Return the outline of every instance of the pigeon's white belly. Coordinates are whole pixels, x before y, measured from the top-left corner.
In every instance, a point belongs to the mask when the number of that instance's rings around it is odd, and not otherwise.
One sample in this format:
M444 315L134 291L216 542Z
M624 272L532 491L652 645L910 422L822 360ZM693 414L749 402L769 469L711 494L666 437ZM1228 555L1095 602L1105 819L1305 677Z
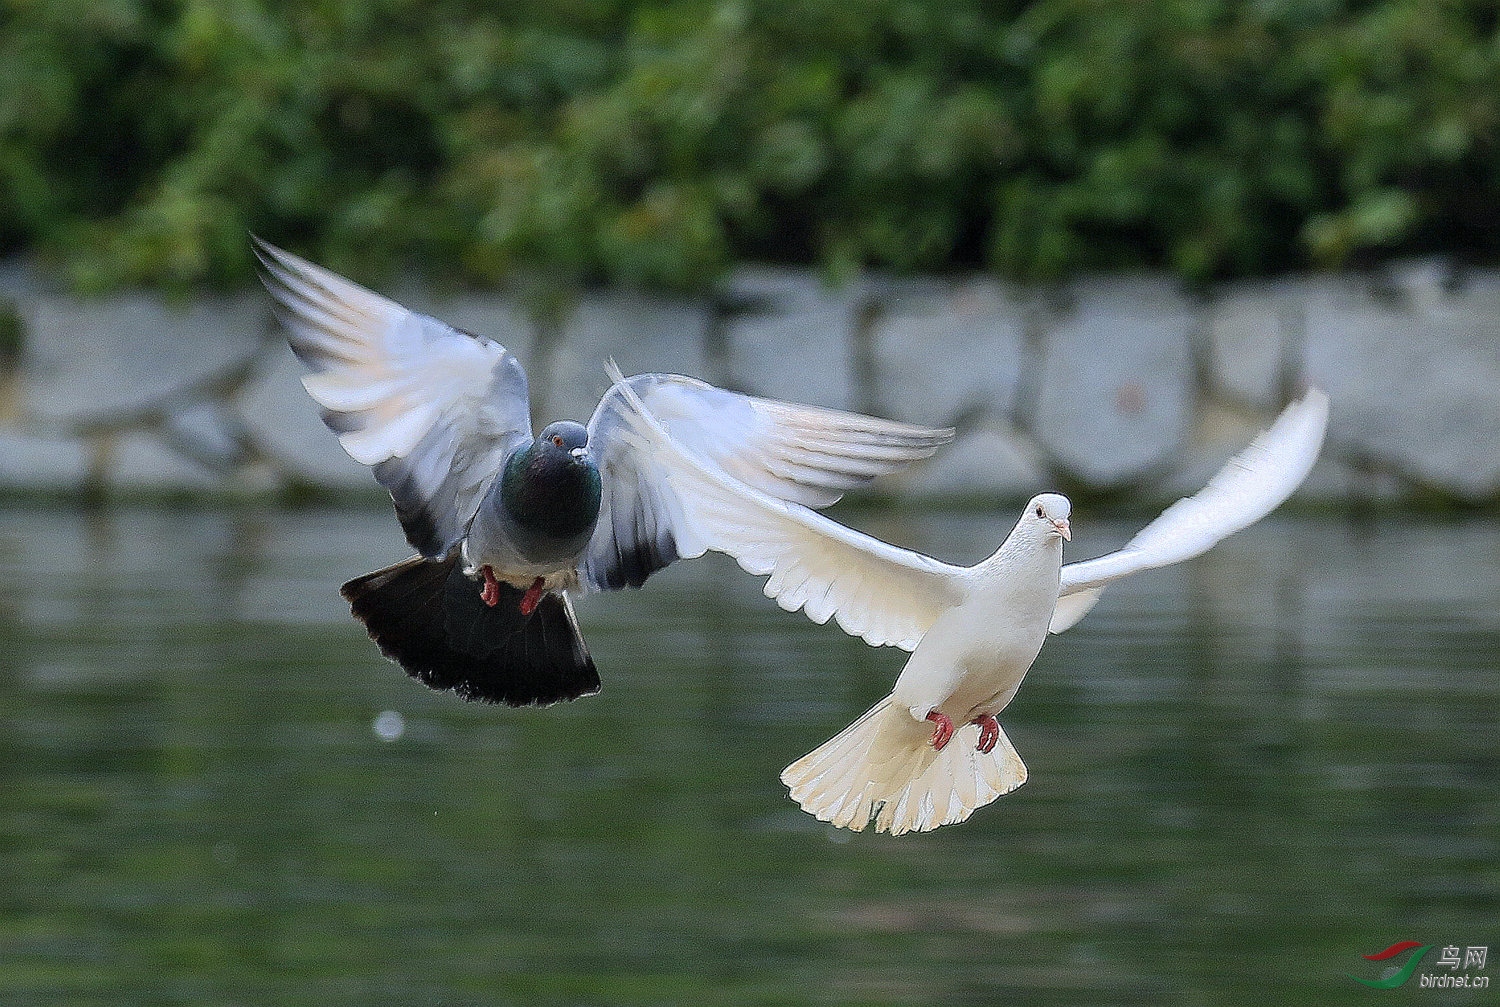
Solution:
M577 588L579 584L576 558L561 565L556 559L539 562L527 559L502 539L497 541L493 539L483 547L478 546L473 536L463 541L463 556L464 572L471 577L477 577L481 566L489 565L498 580L523 589L530 587L536 578L542 578L545 589L552 590Z
M492 495L479 509L462 544L465 573L474 576L482 566L489 565L497 579L517 587L528 588L537 577L542 579L546 588L550 590L578 587L577 571L581 552L587 545L592 528L569 540L551 540L522 528L505 517ZM530 541L531 551L521 546Z

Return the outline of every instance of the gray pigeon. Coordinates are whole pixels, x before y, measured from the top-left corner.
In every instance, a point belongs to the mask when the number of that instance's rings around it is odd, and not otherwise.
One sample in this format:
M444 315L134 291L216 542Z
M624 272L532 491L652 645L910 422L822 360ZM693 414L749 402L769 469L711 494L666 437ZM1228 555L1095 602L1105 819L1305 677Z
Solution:
M425 685L470 699L514 705L543 705L598 692L599 676L577 626L568 591L638 587L656 570L706 550L684 519L684 503L651 454L627 433L625 390L645 404L680 448L730 481L777 500L822 509L846 491L933 453L953 432L736 394L688 377L655 373L615 379L587 424L558 420L533 437L526 375L518 359L501 344L415 312L264 241L252 240L294 354L312 371L302 382L350 457L368 466L390 494L408 541L420 555L345 583L341 592L383 652Z

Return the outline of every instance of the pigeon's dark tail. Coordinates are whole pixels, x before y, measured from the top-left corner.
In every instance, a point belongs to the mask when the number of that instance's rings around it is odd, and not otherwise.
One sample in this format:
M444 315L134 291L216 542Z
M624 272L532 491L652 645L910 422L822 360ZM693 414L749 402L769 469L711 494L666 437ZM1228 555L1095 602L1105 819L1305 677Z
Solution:
M456 553L444 560L431 560L415 557L345 583L340 591L385 655L398 663L411 675L435 690L452 690L462 698L515 706L546 705L599 692L600 681L565 594L545 594L530 616L522 615L520 605L525 592L501 582L499 604L490 608L480 597L480 583L462 574Z

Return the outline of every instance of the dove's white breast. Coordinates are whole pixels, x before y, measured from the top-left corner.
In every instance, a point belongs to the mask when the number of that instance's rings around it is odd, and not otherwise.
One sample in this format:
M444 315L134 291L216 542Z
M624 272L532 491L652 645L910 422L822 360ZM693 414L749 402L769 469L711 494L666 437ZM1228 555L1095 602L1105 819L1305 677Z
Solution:
M1056 541L994 557L996 561L973 568L964 602L944 613L926 634L908 662L893 690L894 698L919 718L935 707L962 723L978 713L995 713L1007 704L1041 649L1057 596L1062 551L1060 542Z

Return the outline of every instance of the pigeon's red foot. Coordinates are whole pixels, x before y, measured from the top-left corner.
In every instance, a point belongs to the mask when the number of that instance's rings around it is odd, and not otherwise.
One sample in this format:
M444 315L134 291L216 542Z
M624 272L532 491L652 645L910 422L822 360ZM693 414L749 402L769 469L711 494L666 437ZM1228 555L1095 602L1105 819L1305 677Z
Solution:
M927 714L925 719L935 724L931 744L936 751L941 751L950 741L955 729L952 719L940 711L932 710Z
M495 607L499 601L499 584L494 575L492 568L488 565L483 565L480 570L484 583L481 593L481 600L489 607Z
M995 717L989 714L982 714L970 722L979 726L980 732L977 749L981 754L988 754L993 750L998 741L1000 734L1000 727Z
M538 577L527 590L520 603L520 611L523 616L530 616L535 610L545 592L543 578Z

